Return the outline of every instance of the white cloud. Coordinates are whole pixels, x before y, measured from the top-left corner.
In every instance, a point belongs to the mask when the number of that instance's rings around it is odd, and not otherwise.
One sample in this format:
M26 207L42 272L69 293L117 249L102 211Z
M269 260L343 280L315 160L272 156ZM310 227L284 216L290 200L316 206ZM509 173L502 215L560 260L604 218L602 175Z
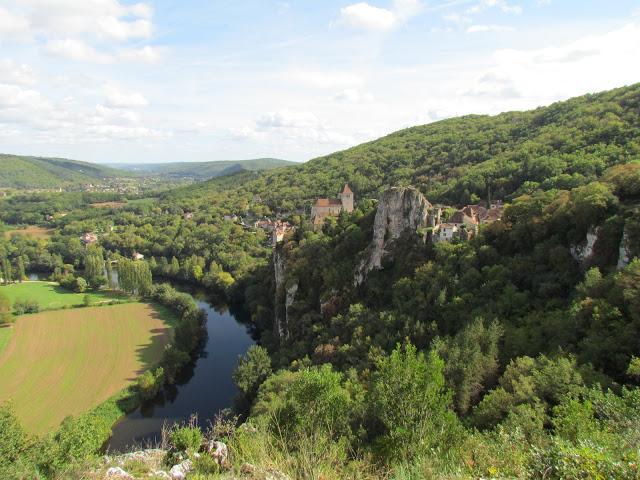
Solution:
M36 75L32 68L24 64L18 64L10 59L0 59L0 82L7 84L26 85L32 85L36 83Z
M152 38L154 31L152 19L153 11L146 2L127 5L120 0L5 0L7 7L0 7L0 35L1 43L28 40L44 45L45 51L54 55L78 61L97 63L110 63L118 60L122 61L148 63L156 63L162 58L162 48L147 46L132 46L131 42Z
M515 83L510 77L500 72L488 72L477 79L474 86L463 92L462 95L483 97L504 98L517 98L522 96Z
M374 97L371 93L362 92L357 89L345 89L335 94L331 99L332 101L340 103L350 103L354 104L359 103L369 103L374 101Z
M61 57L79 61L94 63L110 63L113 59L111 55L98 52L96 49L80 40L69 38L62 40L53 40L48 42L45 48L48 53Z
M391 7L388 9L373 6L366 2L362 2L350 5L341 9L336 24L343 25L356 29L376 31L388 31L398 26L412 17L418 14L421 8L421 3L417 0L393 0Z
M522 7L518 5L514 5L509 3L505 0L482 0L471 7L467 9L467 14L477 14L482 12L488 9L495 8L499 8L503 13L514 14L522 14Z
M492 25L477 24L471 26L466 29L466 33L475 33L498 32L503 32L514 31L514 28L509 26L492 24Z
M103 105L87 108L73 98L68 97L58 101L53 101L43 96L39 91L14 85L0 84L0 121L4 125L16 125L10 128L2 126L3 131L29 131L30 142L50 144L104 142L110 140L163 140L171 137L170 131L147 127L143 118L136 112L123 108L113 108Z
M31 37L29 30L29 22L24 18L18 15L15 15L0 5L0 40L10 38L14 40L24 40Z
M67 38L62 40L54 40L50 41L46 44L45 49L48 53L61 57L73 60L91 63L99 63L104 64L119 61L154 64L161 60L163 50L155 47L147 46L140 48L123 49L112 53L108 53L100 52L90 45L81 40L71 38Z
M279 111L277 112L270 112L263 115L256 120L256 125L259 130L286 128L290 128L295 129L315 127L321 124L318 119L314 114L307 112L299 112Z
M123 50L117 54L117 58L124 61L133 62L153 64L157 63L163 58L164 49L150 46L144 46L146 47L127 49Z
M26 9L23 18L28 21L31 28L42 34L47 35L71 37L83 34L94 35L118 41L124 41L132 39L146 39L151 37L153 33L153 27L151 21L152 11L149 5L142 3L126 5L117 0L20 0L19 2L13 1Z
M505 49L496 51L492 57L491 66L475 80L473 84L464 91L465 94L521 100L529 102L533 99L538 105L583 93L603 90L637 82L640 77L640 62L636 62L638 49L640 45L640 25L633 23L622 28L600 35L587 36L566 44L528 50ZM512 108L519 106L515 103L508 105Z
M309 148L309 145L322 145L334 147L343 147L354 144L355 140L352 136L342 133L321 121L315 114L308 112L282 110L264 114L257 118L254 127L245 127L229 130L231 138L240 141L249 141L266 143L271 142L276 144L284 142L291 147L298 148Z
M280 73L278 78L291 83L294 83L308 87L315 88L335 89L338 88L353 88L361 85L365 80L359 75L351 72L310 70L291 70Z
M113 87L109 87L107 92L106 101L108 106L119 108L128 108L145 107L149 105L148 101L144 96L139 93L129 93L123 92Z

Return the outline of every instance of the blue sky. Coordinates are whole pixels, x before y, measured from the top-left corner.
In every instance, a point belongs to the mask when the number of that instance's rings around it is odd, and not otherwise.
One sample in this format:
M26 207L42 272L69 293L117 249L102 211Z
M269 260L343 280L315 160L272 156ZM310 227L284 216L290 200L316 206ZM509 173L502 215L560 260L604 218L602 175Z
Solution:
M495 114L502 111L532 108L570 97L640 81L640 0L593 1L551 0L301 0L297 1L241 0L154 1L138 2L119 0L1 0L0 5L0 152L56 156L103 162L149 162L221 160L270 156L302 161L370 140L402 128L469 113Z

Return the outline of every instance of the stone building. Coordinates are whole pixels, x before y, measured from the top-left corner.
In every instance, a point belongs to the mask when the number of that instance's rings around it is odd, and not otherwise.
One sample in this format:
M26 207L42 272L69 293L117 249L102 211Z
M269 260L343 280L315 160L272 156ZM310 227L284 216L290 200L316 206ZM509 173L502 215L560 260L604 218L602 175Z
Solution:
M321 229L327 216L337 216L343 211L350 213L354 211L354 195L348 184L345 184L343 190L338 196L338 198L318 198L312 208L311 215L311 219L314 229Z

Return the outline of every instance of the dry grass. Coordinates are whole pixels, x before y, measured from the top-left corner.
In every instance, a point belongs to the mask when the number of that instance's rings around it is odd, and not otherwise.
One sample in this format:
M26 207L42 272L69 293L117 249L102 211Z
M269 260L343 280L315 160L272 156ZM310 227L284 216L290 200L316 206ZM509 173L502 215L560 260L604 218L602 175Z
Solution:
M151 305L134 303L123 305L53 311L21 317L17 320L11 339L0 356L0 401L12 398L16 412L29 432L41 434L57 427L66 416L80 414L101 403L134 381L139 374L159 362L171 330Z
M55 230L36 226L29 226L23 229L19 229L9 230L4 232L4 237L8 239L15 235L29 236L40 239L47 239L53 234Z

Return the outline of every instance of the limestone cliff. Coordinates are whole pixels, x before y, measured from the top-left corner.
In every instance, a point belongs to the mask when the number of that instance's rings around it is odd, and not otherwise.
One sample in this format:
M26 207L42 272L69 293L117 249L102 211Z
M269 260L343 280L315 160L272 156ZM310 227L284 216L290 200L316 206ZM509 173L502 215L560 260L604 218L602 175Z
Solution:
M631 259L631 251L629 233L627 228L625 228L623 234L620 244L619 249L619 256L617 266L619 270L624 268L630 263Z
M587 232L585 240L579 244L570 247L570 251L572 256L583 268L587 267L593 258L595 249L600 232L600 227L591 227Z
M388 252L388 247L391 242L399 238L405 232L416 232L420 229L428 226L428 219L431 205L419 191L411 187L404 188L392 188L384 192L379 202L374 222L373 238L364 258L355 275L355 284L359 286L370 271L381 268L383 258Z
M287 288L286 261L286 256L280 245L274 249L272 262L274 270L275 292L274 306L275 308L274 331L281 341L288 337L288 331L289 309L295 300L295 296L298 289L298 281L288 281L289 285Z

